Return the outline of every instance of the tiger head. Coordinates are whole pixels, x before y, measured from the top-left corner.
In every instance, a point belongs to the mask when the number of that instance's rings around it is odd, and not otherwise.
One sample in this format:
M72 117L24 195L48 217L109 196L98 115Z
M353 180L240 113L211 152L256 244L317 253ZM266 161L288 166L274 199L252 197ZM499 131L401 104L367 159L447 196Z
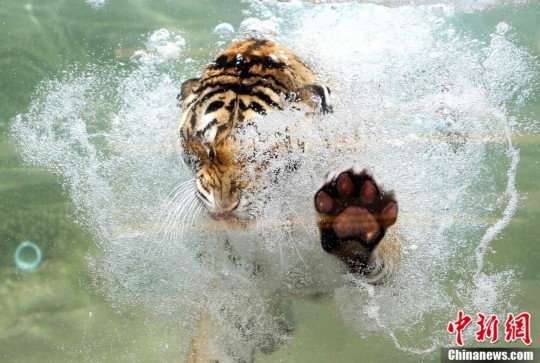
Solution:
M242 214L245 203L244 193L251 185L245 169L246 159L241 157L242 146L237 137L236 129L239 125L241 120L253 117L253 113L248 110L241 110L246 100L239 96L235 90L224 91L220 90L212 96L200 89L202 83L200 79L192 79L184 82L180 96L183 109L180 132L180 138L182 145L184 160L196 173L197 196L204 204L212 216L222 219L238 218ZM227 76L220 81L227 83Z
M313 73L291 51L269 40L247 39L233 44L218 56L205 69L201 77L187 80L183 84L178 98L182 108L179 133L185 161L196 171L197 196L206 206L210 214L223 219L246 217L246 191L253 189L257 176L249 175L246 169L260 171L265 167L264 162L247 157L245 140L240 140L237 131L256 116L284 109L287 102L302 103L312 110L316 107L311 102L317 97L316 105L326 107L328 88L310 83L315 79ZM274 148L278 148L287 141L279 141Z

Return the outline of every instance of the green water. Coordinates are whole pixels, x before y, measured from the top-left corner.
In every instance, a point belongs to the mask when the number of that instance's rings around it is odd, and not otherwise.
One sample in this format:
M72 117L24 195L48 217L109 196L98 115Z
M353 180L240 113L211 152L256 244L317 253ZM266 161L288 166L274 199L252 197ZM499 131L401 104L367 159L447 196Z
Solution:
M245 17L241 11L247 6L237 1L149 1L127 1L109 0L103 8L95 9L80 1L38 1L0 0L0 179L0 361L12 362L75 361L181 361L183 350L179 343L183 331L166 327L139 310L117 312L92 285L85 263L85 256L97 253L90 235L84 233L71 217L71 209L57 177L39 168L24 166L11 140L8 128L13 117L27 110L34 90L42 80L54 78L73 66L81 67L93 63L113 64L126 61L135 49L140 49L148 33L161 28L189 35L190 50L195 58L210 58L213 27L223 21L236 25ZM512 222L491 245L493 251L487 258L490 266L512 266L521 273L518 289L521 293L514 299L520 310L530 312L533 320L532 331L533 346L540 347L540 309L537 302L540 298L540 227L538 223L540 215L540 137L525 129L523 134L514 140L522 155L517 174L517 185L522 197ZM293 341L270 356L258 355L258 360L269 362L343 362L405 360L418 360L396 349L389 338L382 336L363 339L340 323L340 318L329 300L315 301L296 301L293 305L297 326ZM488 34L501 19L513 26L517 43L540 56L540 4L523 6L508 6L484 12L460 15L459 20L472 34ZM38 270L25 272L16 269L13 258L17 245L26 240L35 242L42 249L43 261ZM540 120L540 104L538 99L521 110L525 117Z

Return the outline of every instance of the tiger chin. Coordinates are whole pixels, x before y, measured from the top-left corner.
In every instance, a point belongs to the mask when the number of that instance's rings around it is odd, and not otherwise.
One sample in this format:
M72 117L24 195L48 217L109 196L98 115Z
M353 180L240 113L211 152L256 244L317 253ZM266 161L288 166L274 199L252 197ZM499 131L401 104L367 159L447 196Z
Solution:
M239 224L246 218L248 205L244 197L245 192L253 189L257 180L246 176L246 165L252 161L238 157L238 150L242 149L241 140L238 136L238 129L251 120L259 120L269 114L282 111L289 107L305 110L306 116L333 112L329 101L330 89L317 83L314 73L292 51L270 40L249 38L235 42L217 56L205 69L201 77L187 80L182 85L178 99L181 110L179 137L185 162L191 166L196 176L196 191L199 201L205 205L209 217L226 223ZM321 248L333 257L341 260L345 270L364 279L367 283L378 284L388 278L399 263L400 249L396 239L388 236L387 229L397 221L398 205L394 193L383 189L369 172L354 166L340 171L329 171L323 185L313 194L313 206L317 215L316 225L320 232ZM193 340L188 356L188 362L215 362L220 360L211 343L212 318L206 313L200 317L198 331Z

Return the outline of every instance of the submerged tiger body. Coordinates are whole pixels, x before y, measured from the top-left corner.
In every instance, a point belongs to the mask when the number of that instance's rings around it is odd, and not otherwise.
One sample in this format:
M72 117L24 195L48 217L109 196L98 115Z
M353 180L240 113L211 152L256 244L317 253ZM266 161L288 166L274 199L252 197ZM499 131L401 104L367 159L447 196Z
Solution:
M245 219L248 207L243 195L249 190L256 190L257 179L249 178L245 171L248 160L239 156L239 151L243 148L242 139L238 137L238 129L258 115L267 119L269 114L291 107L304 109L307 114L332 112L329 102L330 89L316 83L315 75L304 63L289 50L269 40L247 39L234 43L214 59L205 69L201 77L188 80L183 83L179 99L182 109L179 134L185 159L195 172L198 200L206 206L209 214L215 219L231 222ZM345 269L354 274L363 275L367 282L380 283L392 272L400 258L399 244L394 239L387 236L387 228L396 222L398 209L394 194L383 190L368 172L353 167L343 171L329 173L323 185L314 195L314 207L317 213L317 225L320 232L322 249L342 261ZM208 313L201 320L201 331L194 341L190 361L204 361L206 340L200 337L208 336Z

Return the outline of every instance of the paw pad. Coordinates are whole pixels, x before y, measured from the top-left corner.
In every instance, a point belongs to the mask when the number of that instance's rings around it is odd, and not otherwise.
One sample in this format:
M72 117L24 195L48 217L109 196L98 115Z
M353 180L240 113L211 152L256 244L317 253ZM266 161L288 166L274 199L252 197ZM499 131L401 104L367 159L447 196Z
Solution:
M396 222L398 213L398 206L393 192L388 192L381 189L367 171L358 172L350 169L327 181L315 195L315 207L319 215L319 227L324 238L333 240L327 242L329 249L337 248L342 241L349 240L354 240L371 249L384 237L384 233L387 228Z

